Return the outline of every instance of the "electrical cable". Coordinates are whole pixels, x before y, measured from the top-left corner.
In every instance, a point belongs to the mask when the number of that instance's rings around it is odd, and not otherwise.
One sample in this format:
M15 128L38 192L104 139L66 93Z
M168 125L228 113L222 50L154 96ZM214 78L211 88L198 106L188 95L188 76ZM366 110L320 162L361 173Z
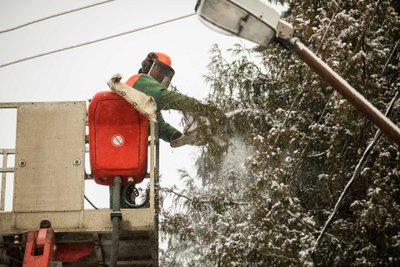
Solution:
M78 11L85 9L87 9L95 6L100 5L114 1L117 1L115 0L108 0L106 1L105 1L78 8L71 10L59 13L49 16L32 21L15 27L3 30L0 30L0 34L12 31L37 23L53 18L60 16Z
M134 193L135 197L139 197L139 192L135 186L135 184L130 182L125 186L121 195L123 202L128 206L132 208L141 208L145 206L149 203L150 199L150 185L149 185L144 193L144 197L142 196L141 202L137 203L135 199L132 199L131 195Z
M86 196L85 194L84 196L84 198L87 202L88 200L88 202L93 208L97 210L98 209Z
M193 14L190 14L179 17L161 22L157 23L147 26L131 30L113 35L106 37L83 43L67 47L40 54L21 59L3 64L0 65L0 68L26 61L44 56L64 51L69 50L80 47L96 43L111 39L125 35L144 30L156 27L161 25L166 24L173 22L193 16L196 13L191 13Z

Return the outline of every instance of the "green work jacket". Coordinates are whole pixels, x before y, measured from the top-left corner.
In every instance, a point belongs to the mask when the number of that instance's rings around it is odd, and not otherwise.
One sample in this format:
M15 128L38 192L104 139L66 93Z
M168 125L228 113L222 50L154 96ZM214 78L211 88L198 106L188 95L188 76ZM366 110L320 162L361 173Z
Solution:
M126 83L128 85L154 98L157 105L157 110L158 112L157 117L159 133L159 137L164 141L169 142L172 140L172 136L179 131L166 122L159 111L163 110L167 110L171 109L193 114L196 116L207 114L207 105L203 104L197 100L177 92L170 91L165 86L146 74L138 74L131 77Z

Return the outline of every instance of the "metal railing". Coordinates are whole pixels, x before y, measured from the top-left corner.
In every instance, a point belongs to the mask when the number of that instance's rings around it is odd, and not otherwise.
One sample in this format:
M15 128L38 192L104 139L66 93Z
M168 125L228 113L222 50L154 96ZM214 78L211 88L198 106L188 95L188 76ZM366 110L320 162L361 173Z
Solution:
M0 207L0 211L4 211L5 207L5 200L7 173L11 173L15 172L13 167L8 167L8 156L11 155L15 155L15 149L0 149L0 156L1 154L3 159L2 161L2 165L0 169L1 177L2 175L1 186L1 190Z
M0 155L2 155L3 161L2 159L2 164L0 168L1 180L0 204L0 212L5 210L6 193L7 179L7 174L10 173L14 173L14 167L8 167L9 159L9 155L15 155L15 149L4 148L0 148ZM0 105L0 109L19 109L17 108L22 105L33 104L30 102L19 102L7 103L1 102Z

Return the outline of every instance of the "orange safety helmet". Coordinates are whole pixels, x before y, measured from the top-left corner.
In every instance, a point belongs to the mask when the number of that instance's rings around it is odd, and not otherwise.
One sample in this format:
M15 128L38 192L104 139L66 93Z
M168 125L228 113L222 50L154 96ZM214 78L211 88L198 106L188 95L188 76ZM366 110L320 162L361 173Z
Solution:
M155 79L159 82L167 86L168 86L173 77L175 72L171 66L171 58L164 53L158 52L150 52L144 60L142 61L141 66L143 66L139 69L139 73L143 73L147 74Z
M171 67L171 59L167 54L160 52L150 52L144 60L142 61L141 66L142 66L140 70L139 69L139 73L146 73L146 75L149 71L154 62L157 60Z
M155 59L157 59L165 64L166 64L171 67L172 67L171 64L171 59L167 54L159 52L154 52L152 53L151 53L147 56L149 57L151 56L154 62ZM154 56L155 53L155 58Z

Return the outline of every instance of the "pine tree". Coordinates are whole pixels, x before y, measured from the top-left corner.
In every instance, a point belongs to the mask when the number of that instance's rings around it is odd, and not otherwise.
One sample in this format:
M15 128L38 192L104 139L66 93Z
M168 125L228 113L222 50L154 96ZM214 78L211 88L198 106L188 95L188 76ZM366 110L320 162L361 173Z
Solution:
M400 265L400 157L399 148L387 137L382 138L364 165L361 174L351 188L321 244L315 249L316 239L367 145L373 138L376 128L360 113L288 51L277 45L248 49L236 44L230 51L230 59L226 60L216 45L211 51L211 61L206 79L212 89L209 100L227 112L239 107L244 111L227 122L222 136L225 146L222 150L212 144L205 147L198 160L198 177L183 175L187 188L168 192L182 200L183 209L176 213L165 213L162 230L168 235L170 244L165 263L172 258L184 266L335 266ZM292 23L300 39L378 108L383 111L394 95L395 88L400 86L400 20L397 1L382 0L342 1L292 0L285 18ZM396 124L400 117L398 103L391 118ZM184 251L183 258L175 257Z

